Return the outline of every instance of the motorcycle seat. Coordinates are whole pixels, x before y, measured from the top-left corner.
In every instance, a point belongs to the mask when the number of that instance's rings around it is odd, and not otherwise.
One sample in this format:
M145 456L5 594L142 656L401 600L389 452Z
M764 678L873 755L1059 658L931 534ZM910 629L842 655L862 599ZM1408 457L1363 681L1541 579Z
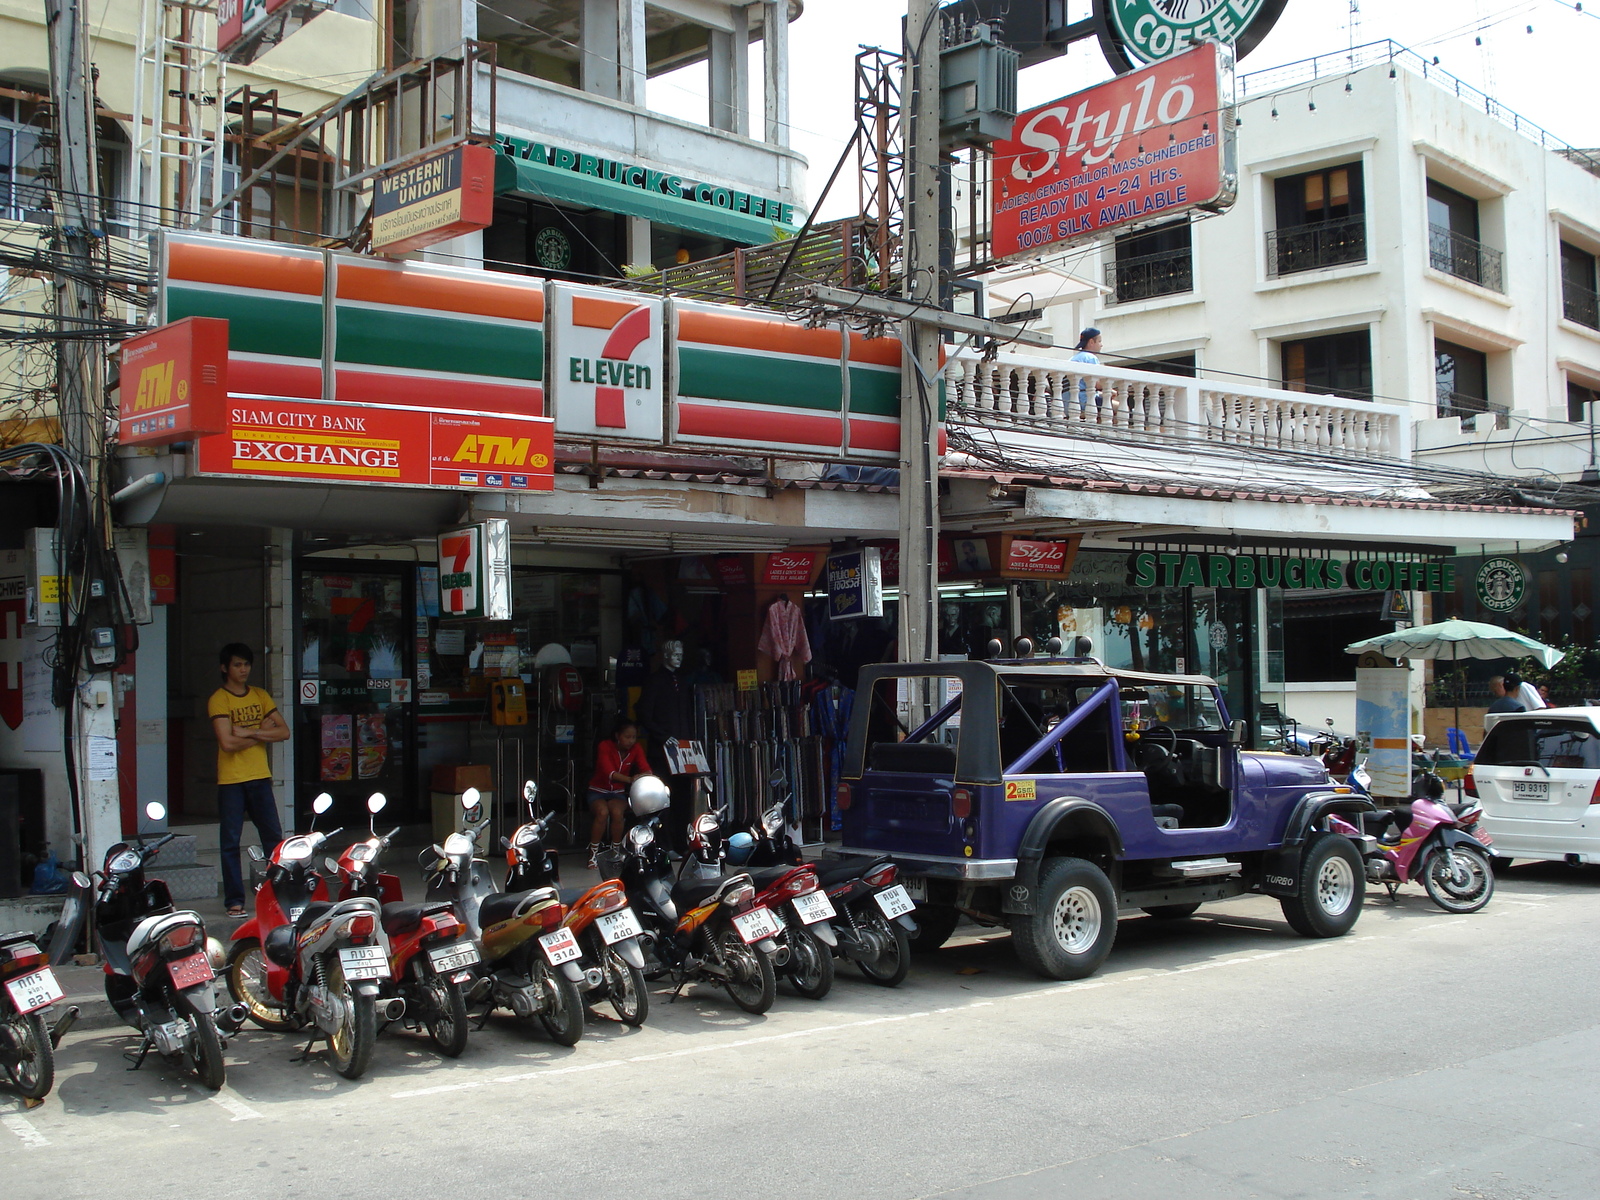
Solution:
M557 899L557 894L554 888L540 888L520 892L498 893L485 897L480 906L478 919L480 928L486 928L514 917L540 899Z
M672 889L671 897L679 912L683 913L703 903L723 886L726 877L718 877L707 880L687 879L680 880Z
M758 893L764 891L796 868L796 864L781 864L772 866L762 867L748 870Z
M263 944L263 951L266 958L277 965L285 968L293 965L295 950L295 929L286 924L275 928L268 933Z
M875 858L857 857L843 859L825 866L818 864L819 883L825 888L839 884L859 877L875 866L888 861L887 856Z
M294 924L296 932L302 932L331 908L334 904L329 901L319 901L308 904Z
M400 901L387 903L381 906L381 923L385 932L392 935L404 933L414 929L421 923L424 913L424 905Z

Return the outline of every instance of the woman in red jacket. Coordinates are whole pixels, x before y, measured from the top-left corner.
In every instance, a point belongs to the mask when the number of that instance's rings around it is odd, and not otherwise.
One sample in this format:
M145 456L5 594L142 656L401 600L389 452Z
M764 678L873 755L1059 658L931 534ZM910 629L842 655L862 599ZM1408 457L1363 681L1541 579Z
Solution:
M608 843L618 852L624 827L627 789L636 777L651 773L642 746L638 742L638 727L632 721L622 721L615 727L612 737L601 742L597 749L595 772L589 783L589 797L593 818L588 866L594 868L603 845ZM608 836L614 828L615 838Z

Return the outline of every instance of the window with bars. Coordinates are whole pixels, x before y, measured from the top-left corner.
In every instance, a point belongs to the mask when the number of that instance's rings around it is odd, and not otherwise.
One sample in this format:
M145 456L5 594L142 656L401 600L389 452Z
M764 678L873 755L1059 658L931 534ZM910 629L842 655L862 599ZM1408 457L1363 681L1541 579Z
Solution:
M1276 227L1267 234L1268 274L1275 276L1365 261L1367 256L1362 165L1356 161L1274 180Z
M1115 242L1115 260L1106 265L1106 285L1112 289L1112 299L1116 304L1193 291L1192 248L1190 222L1185 218L1156 228L1118 237Z
M1563 240L1560 244L1560 260L1563 306L1563 314L1566 319L1593 329L1600 329L1600 299L1596 290L1596 260L1594 255Z
M1496 291L1503 291L1502 252L1481 242L1479 201L1430 178L1427 183L1427 205L1429 229L1429 265L1437 270Z
M1485 353L1440 339L1435 339L1435 365L1437 412L1440 417L1468 417L1490 411L1487 383L1487 357Z

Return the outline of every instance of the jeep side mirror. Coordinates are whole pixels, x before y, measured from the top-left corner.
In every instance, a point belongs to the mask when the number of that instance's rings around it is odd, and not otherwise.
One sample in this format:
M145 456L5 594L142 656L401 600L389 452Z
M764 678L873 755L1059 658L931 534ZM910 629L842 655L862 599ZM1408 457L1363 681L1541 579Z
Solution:
M1235 719L1230 728L1230 743L1236 747L1242 746L1248 741L1249 733L1248 723L1242 719Z

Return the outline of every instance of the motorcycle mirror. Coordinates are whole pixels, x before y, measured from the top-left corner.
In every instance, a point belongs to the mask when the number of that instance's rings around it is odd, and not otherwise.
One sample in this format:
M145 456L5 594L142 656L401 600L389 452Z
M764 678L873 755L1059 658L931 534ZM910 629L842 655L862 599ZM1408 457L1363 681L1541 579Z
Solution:
M324 858L325 869L332 875L337 875L339 869L337 861L330 856Z
M247 852L252 861L259 863L265 861L265 854L260 846L253 844L247 847Z
M73 871L71 877L75 886L80 889L89 889L92 885L90 878L81 871Z
M312 810L315 815L320 815L325 813L332 807L333 799L329 793L324 792L318 795L312 802Z
M367 806L369 813L373 814L374 816L385 808L387 803L385 795L380 792L375 792L367 800Z
M159 821L165 818L167 811L164 805L157 801L150 801L145 807L145 812L148 819L152 821Z
M535 781L529 780L525 782L523 789L523 798L530 812L535 811L534 807L538 791L538 787Z
M478 807L482 796L476 787L470 787L461 794L460 802L463 809L468 810Z

